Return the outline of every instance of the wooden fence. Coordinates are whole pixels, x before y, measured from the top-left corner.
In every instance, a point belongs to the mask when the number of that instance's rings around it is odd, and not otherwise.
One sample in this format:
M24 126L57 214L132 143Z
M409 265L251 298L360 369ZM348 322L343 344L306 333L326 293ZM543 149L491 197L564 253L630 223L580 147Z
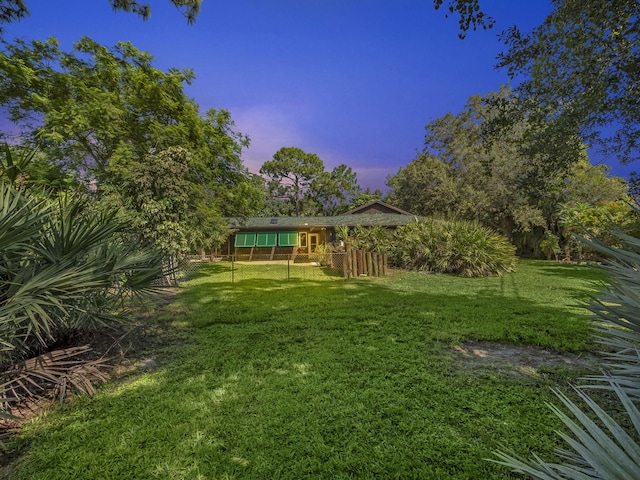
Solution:
M345 244L345 254L343 264L343 276L346 278L352 278L362 276L386 276L388 271L388 255L376 252L368 252L360 250L352 249L350 244Z

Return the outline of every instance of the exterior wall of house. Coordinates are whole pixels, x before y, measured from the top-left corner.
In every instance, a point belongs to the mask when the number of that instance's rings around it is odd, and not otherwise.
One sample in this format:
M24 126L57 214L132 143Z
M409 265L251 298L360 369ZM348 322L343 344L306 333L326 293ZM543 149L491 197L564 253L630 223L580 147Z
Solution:
M285 231L294 231L298 233L298 246L292 246L258 247L235 247L235 234L230 235L226 242L221 248L219 252L220 255L253 255L261 257L266 256L281 257L286 255L314 253L308 249L313 245L323 245L334 242L336 238L334 228L330 227L321 227L319 228L307 228L303 229L295 228L289 228ZM251 229L243 229L242 232L280 232L277 230L266 228L255 228Z

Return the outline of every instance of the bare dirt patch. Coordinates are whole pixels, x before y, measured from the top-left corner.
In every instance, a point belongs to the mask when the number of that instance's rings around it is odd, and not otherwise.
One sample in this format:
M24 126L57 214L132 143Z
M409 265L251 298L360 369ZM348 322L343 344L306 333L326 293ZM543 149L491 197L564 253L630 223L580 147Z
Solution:
M538 376L543 370L564 368L573 369L596 369L597 357L592 354L585 354L579 355L551 350L538 347L513 345L490 342L469 342L454 346L453 350L457 360L470 369L482 368L515 375Z

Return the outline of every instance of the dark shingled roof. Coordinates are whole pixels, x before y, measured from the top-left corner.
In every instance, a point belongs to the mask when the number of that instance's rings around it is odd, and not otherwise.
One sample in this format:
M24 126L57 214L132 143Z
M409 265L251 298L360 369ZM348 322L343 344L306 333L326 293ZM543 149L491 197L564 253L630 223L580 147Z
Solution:
M412 215L411 213L389 204L380 200L375 200L359 206L348 211L343 214L346 215L355 215L364 214L371 209L378 209L378 211L374 213L392 213L406 215Z
M264 228L274 230L274 229L328 227L334 227L343 225L352 226L358 225L365 226L382 226L395 227L409 224L416 221L418 217L412 215L390 214L377 213L375 214L356 214L320 217L232 217L227 219L230 228ZM274 218L278 218L276 223L272 222Z

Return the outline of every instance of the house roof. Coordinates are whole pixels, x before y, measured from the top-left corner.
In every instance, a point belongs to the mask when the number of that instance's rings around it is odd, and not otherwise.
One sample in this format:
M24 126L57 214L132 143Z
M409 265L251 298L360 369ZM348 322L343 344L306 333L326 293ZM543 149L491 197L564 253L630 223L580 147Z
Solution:
M359 225L364 226L386 226L393 227L405 225L416 221L417 217L408 214L386 213L376 213L372 214L345 214L336 216L320 217L234 217L228 219L230 228L258 228L274 230L314 228L333 227L344 225L351 226Z
M411 213L389 204L380 200L375 200L359 206L349 211L344 213L343 215L351 215L371 213L372 214L387 214L412 215Z
M232 217L227 219L230 229L265 229L274 230L307 229L334 227L345 225L350 226L377 226L394 227L406 225L417 220L417 217L403 210L379 200L375 200L351 210L341 215L334 216L284 217Z

